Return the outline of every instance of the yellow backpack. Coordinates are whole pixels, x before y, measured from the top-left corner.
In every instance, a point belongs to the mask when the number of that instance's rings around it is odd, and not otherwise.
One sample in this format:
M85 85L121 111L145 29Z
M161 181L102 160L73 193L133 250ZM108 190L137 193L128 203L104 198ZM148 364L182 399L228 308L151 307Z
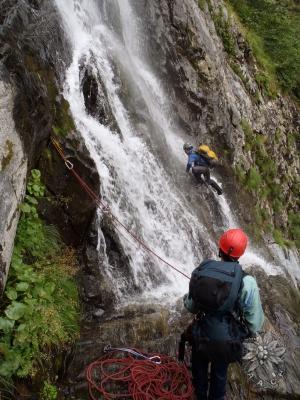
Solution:
M204 144L200 144L198 148L198 152L204 156L211 161L214 160L214 161L218 161L218 158L215 152L210 149L209 146L208 146Z

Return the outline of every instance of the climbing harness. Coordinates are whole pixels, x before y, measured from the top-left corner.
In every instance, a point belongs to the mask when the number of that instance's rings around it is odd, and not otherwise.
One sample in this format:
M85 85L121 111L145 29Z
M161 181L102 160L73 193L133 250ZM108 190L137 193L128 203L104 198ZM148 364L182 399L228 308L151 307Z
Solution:
M133 233L112 213L108 205L103 202L100 198L89 186L80 176L75 170L73 164L69 161L67 156L64 153L58 141L51 136L51 141L56 150L63 160L67 169L71 172L78 181L81 186L86 192L88 195L105 214L109 214L115 224L114 225L119 232L118 226L117 228L116 223L123 228L145 251L153 255L163 263L182 275L188 279L190 279L190 277L164 259L155 252L147 245Z
M146 354L135 349L125 348L113 348L109 345L103 350L107 352L103 357L91 363L86 370L86 378L88 382L89 392L91 400L110 399L117 399L150 400L154 399L177 400L192 399L193 388L189 372L184 363L180 364L171 357L164 355L150 354Z

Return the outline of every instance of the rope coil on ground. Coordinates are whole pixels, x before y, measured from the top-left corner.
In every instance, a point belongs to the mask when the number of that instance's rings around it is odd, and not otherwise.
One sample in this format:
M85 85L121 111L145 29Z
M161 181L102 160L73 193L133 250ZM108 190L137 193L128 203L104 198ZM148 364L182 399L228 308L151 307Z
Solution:
M81 186L89 196L104 213L109 214L113 221L123 228L143 249L157 258L162 262L168 266L188 279L190 279L190 277L180 270L172 265L167 261L160 256L149 247L126 227L111 211L108 205L103 202L100 198L89 186L80 176L75 170L73 165L64 154L60 144L55 138L51 138L51 142L65 163L66 167L74 176L78 181ZM116 229L120 230L119 229L115 224Z
M112 349L111 351L89 365L86 370L86 378L88 382L90 398L93 400L127 399L138 400L178 400L191 399L193 394L193 388L189 372L184 364L180 364L171 357L159 354L148 354L140 353L148 359L140 359L136 358L131 354L121 349ZM151 361L151 357L155 358L159 357L162 362L159 364ZM131 349L135 352L138 350Z

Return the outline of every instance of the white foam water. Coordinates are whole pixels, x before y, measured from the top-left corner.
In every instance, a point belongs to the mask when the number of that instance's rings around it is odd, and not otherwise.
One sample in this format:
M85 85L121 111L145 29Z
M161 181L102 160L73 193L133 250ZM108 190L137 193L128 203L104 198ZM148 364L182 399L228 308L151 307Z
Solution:
M211 255L218 253L215 239L201 218L201 192L197 204L190 201L191 194L184 178L178 172L181 168L184 174L186 160L182 148L186 135L172 122L172 111L165 93L163 84L153 71L143 52L146 39L142 31L142 25L131 6L129 0L103 0L101 4L93 0L55 0L73 49L73 60L67 71L64 94L68 101L75 122L96 164L101 180L101 194L115 216L161 257L188 275L204 256L200 242ZM148 254L121 228L118 233L125 253L129 258L135 282L147 296L151 294L159 298L177 297L188 290L188 280ZM81 66L88 66L104 86L109 106L118 126L118 130L109 127L87 113L81 86L80 70ZM282 266L267 262L255 249L251 248L243 258L241 263L259 265L269 274L282 273ZM216 197L216 201L223 220L217 225L218 229L238 226L231 211L225 195ZM120 278L105 255L101 258L108 277L114 281L114 287L119 291L127 287L126 279ZM99 252L106 253L105 240L99 232ZM162 278L160 283L153 281L153 273ZM169 159L173 160L174 169L170 168Z

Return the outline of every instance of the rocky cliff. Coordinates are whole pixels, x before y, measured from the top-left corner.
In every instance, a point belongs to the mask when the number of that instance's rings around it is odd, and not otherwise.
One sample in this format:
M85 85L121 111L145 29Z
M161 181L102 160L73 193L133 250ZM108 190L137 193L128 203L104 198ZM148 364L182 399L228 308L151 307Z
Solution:
M61 94L65 71L71 60L71 49L62 27L62 21L53 3L49 1L14 1L6 0L0 12L0 49L1 59L0 91L1 151L1 239L0 278L3 289L8 269L18 217L18 207L23 197L28 169L38 167L49 192L58 200L54 203L45 202L40 205L40 211L46 221L57 226L65 242L79 248L82 264L79 283L84 309L81 340L77 344L66 371L62 371L61 395L66 398L87 396L82 366L101 354L104 344L123 344L168 352L174 354L178 335L189 319L180 305L172 312L165 308L150 305L132 306L111 314L115 299L114 288L108 287L101 273L104 249L110 262L122 277L133 278L128 259L109 218L98 219L95 215L95 206L83 192L78 183L69 173L49 142L50 136L54 134L63 142L65 150L79 173L98 194L100 187L100 180L95 164L74 124L67 102ZM289 240L299 241L296 216L299 211L299 178L300 174L299 145L299 111L293 100L279 93L272 99L259 79L259 67L235 15L220 1L168 0L133 0L132 4L143 24L147 40L146 51L155 71L165 82L176 122L189 135L192 142L205 142L212 146L222 158L222 166L218 171L227 192L231 194L231 203L250 230L260 239L263 232L267 232L266 243L275 241L281 245L294 245ZM264 398L299 398L299 320L297 312L299 293L289 278L279 277L267 279L263 272L255 270L263 294L264 304L271 328L279 334L287 348L286 381L267 393ZM120 134L120 128L109 103L105 88L93 71L82 65L80 78L87 111L102 124ZM243 373L233 369L230 384L233 398L249 398L249 394L238 386L248 387ZM249 385L252 398L261 398L263 392ZM132 284L132 292L140 290ZM256 204L250 211L248 204ZM103 236L99 237L99 223Z
M50 204L44 204L42 211L46 220L58 227L67 244L81 244L86 233L95 208L82 194L76 182L67 172L61 159L50 144L50 135L64 136L64 142L71 147L70 157L76 156L75 166L97 191L99 183L99 177L85 147L76 133L68 104L61 94L64 72L70 58L69 46L62 31L60 18L53 4L47 1L35 2L19 2L5 1L1 10L0 50L1 49L1 186L1 288L5 284L18 218L18 208L25 190L26 178L29 169L39 167L42 172L44 181L50 193L62 199L68 199L68 203L59 202L61 206L57 208Z
M231 191L235 204L258 239L266 232L270 242L274 233L276 242L284 245L284 237L298 241L296 215L299 211L299 140L300 130L299 109L290 98L279 93L270 97L259 78L263 72L256 62L252 49L243 34L243 28L229 5L221 1L173 1L135 3L135 7L146 20L147 33L151 38L151 46L148 50L149 56L156 61L156 68L163 72L165 80L169 83L169 93L176 111L176 115L183 127L191 136L191 140L199 143L208 141L222 157L222 167L219 172ZM251 198L256 205L251 212L243 205Z

